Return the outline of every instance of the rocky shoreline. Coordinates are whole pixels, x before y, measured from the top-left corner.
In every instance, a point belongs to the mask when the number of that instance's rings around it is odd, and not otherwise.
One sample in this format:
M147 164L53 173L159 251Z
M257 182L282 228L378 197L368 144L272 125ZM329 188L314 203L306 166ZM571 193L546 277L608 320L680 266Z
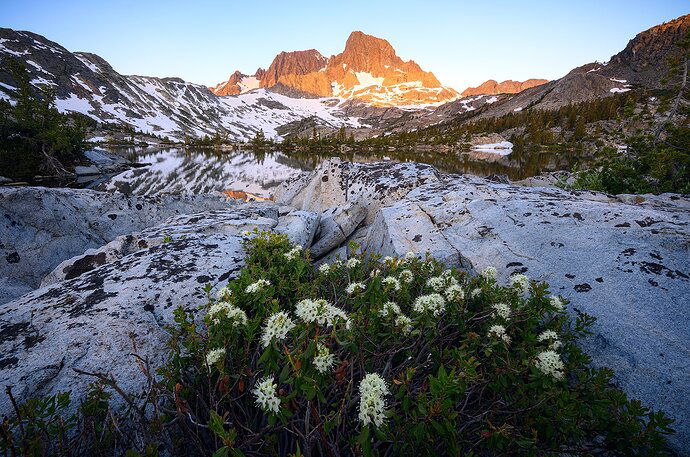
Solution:
M242 239L254 228L287 234L291 240L309 248L318 263L349 256L349 241L357 241L367 252L400 256L409 251L428 252L444 263L472 271L495 265L503 282L515 272L549 282L553 291L571 300L571 313L585 312L598 318L593 335L582 343L596 365L613 367L620 387L647 406L662 409L677 420L672 445L679 451L690 447L690 415L686 400L690 395L690 330L685 309L690 301L690 199L675 194L613 197L599 193L521 186L467 176L441 174L431 165L412 163L353 164L334 159L279 186L273 202L239 203L218 195L142 197L75 189L0 188L2 255L0 309L0 383L14 385L18 400L71 389L75 398L84 393L90 380L74 371L110 371L128 392L136 392L146 381L131 360L132 340L154 366L165 358L166 325L173 323L173 310L180 304L193 311L206 301L205 284L215 286L236 275L243 263ZM2 397L0 414L9 413L10 404Z

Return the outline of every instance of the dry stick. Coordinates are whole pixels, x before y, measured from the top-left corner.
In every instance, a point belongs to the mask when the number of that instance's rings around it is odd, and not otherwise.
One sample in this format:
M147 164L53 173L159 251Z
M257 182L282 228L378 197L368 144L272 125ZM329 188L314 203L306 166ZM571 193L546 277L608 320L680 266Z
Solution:
M6 392L12 404L16 414L21 435L22 449L22 455L26 455L25 437L25 433L20 412L17 404L12 393L12 386L7 385L6 388Z

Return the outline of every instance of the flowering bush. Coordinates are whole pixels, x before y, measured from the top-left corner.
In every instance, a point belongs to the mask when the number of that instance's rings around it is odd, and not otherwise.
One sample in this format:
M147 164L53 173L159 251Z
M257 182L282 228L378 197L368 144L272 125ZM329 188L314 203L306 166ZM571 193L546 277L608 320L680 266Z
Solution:
M580 312L573 321L567 313L567 301L549 294L548 286L521 275L501 287L492 267L473 277L410 253L402 258L363 256L314 267L307 251L291 245L285 237L269 233L256 233L246 241L246 265L233 282L207 287L208 303L199 315L177 309L175 326L171 328L170 357L145 398L155 397L151 432L140 438L139 452L162 448L173 454L226 456L231 455L651 455L663 453L671 421L661 413L647 410L611 385L612 371L592 368L588 357L575 345L594 319Z
M296 252L284 237L262 232L247 242L248 261L238 279L225 286L231 305L246 313L247 321L229 316L205 321L205 326L194 325L192 316L178 310L179 327L174 330L173 357L163 372L171 390L177 388L177 405L197 423L208 423L212 417L222 417L222 424L216 424L218 443L207 437L208 452L217 444L229 451L247 454L286 454L450 455L590 453L653 454L662 449L669 422L662 414L648 411L611 386L611 371L591 369L587 356L574 344L593 320L583 313L573 322L566 312L567 301L550 295L546 284L539 284L520 274L510 280L507 288L497 284L495 268L488 268L475 278L411 254L399 259L361 256L312 268L308 252ZM209 367L206 359L221 348L227 353ZM209 309L215 309L216 300L210 300Z

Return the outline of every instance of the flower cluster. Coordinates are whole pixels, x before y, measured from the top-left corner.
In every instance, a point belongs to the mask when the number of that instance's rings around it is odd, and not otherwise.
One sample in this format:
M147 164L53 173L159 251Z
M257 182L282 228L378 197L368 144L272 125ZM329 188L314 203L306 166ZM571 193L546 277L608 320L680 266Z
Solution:
M553 377L559 380L564 377L564 365L560 358L559 354L553 350L548 350L538 354L536 360L535 364L538 369L545 374Z
M555 331L551 330L545 330L537 337L537 341L541 342L544 341L550 341L550 349L555 350L559 348L563 344L560 342L559 335Z
M473 298L473 299L480 295L482 293L482 289L480 288L476 288L472 290L470 294L471 298Z
M505 320L509 320L511 312L509 305L502 303L499 303L492 305L492 309L494 309L494 312L492 314L493 317L499 317Z
M276 395L277 387L276 383L274 381L274 377L267 377L258 383L253 391L255 397L255 401L258 406L265 411L268 412L278 413L280 409L280 398Z
M550 305L557 310L561 311L564 307L564 306L563 302L560 297L556 296L551 296L550 298L549 296Z
M394 322L394 325L401 328L403 334L408 335L412 330L412 320L408 317L401 313L397 315L397 316Z
M465 295L464 291L460 285L456 284L452 284L445 290L445 295L448 301L455 302L459 302L463 300Z
M331 326L340 321L344 322L346 328L350 328L350 319L344 311L332 305L323 299L312 300L310 299L304 299L297 303L295 313L303 322L308 323L315 322L323 326Z
M232 321L232 326L236 327L240 325L246 325L247 321L247 316L245 312L239 308L225 301L215 303L211 306L207 314L208 316L214 324L218 324L220 321L219 316L223 315L227 318Z
M416 299L413 305L413 310L418 313L431 312L434 316L438 316L445 311L445 300L441 295L437 293L421 296Z
M348 259L346 264L349 269L352 269L356 267L361 263L360 259L356 258L351 258L349 259Z
M325 274L324 275L329 273L331 269L331 266L328 264L324 263L320 265L318 269L321 274Z
M322 344L318 344L317 349L317 355L314 357L313 362L317 370L321 373L325 373L335 364L335 360L334 356L326 346Z
M399 277L401 281L407 284L411 283L413 281L414 277L412 271L406 269L401 272L400 271Z
M266 287L270 285L270 281L263 279L259 279L259 280L251 284L246 287L245 292L249 294L254 293L261 291L264 287Z
M274 314L269 317L264 327L261 339L263 347L268 347L273 340L279 341L285 339L287 335L296 325L286 312L281 311Z
M218 300L222 301L226 301L230 299L231 294L231 290L226 286L217 291L216 296Z
M495 280L497 276L497 271L495 267L489 266L485 268L480 273L483 278L487 280Z
M360 282L356 282L348 285L345 290L348 295L352 295L357 292L365 290L366 288L365 284L364 284Z
M403 262L405 263L409 263L417 259L417 257L415 253L411 251L409 251L404 255Z
M220 361L224 356L226 352L227 351L223 348L220 348L209 351L206 356L206 361L209 366L214 364Z
M505 327L501 325L492 325L489 330L487 336L491 337L494 336L503 340L506 344L510 344L510 338L507 334Z
M302 246L297 244L294 248L284 254L284 257L288 260L294 260L300 254L302 250Z
M398 279L392 276L388 276L384 278L383 278L382 282L385 286L389 287L395 291L399 291L401 287L400 283Z
M379 311L379 315L383 317L386 317L396 315L401 313L400 307L395 303L390 301L385 303L384 303L382 307Z
M526 275L522 274L515 274L510 279L510 283L511 287L517 288L520 293L524 294L529 290L530 280Z
M383 424L385 417L384 413L385 403L384 397L390 393L389 389L381 376L375 373L368 373L360 383L359 388L360 395L359 416L360 421L365 425L372 423L378 427Z

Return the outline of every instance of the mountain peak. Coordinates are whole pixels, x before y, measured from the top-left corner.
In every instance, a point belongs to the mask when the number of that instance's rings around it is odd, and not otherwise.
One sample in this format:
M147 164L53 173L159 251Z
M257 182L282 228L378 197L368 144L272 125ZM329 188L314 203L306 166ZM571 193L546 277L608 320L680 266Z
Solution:
M462 93L462 97L481 95L514 94L533 87L541 85L549 81L548 80L542 79L529 79L522 82L510 80L506 80L500 83L493 79L489 79L477 87L472 87L465 89Z
M360 31L353 31L347 39L343 52L328 59L314 49L279 53L266 71L260 78L260 87L270 88L280 86L281 90L290 89L296 92L322 97L356 98L374 105L386 106L407 105L436 104L457 98L458 94L452 89L443 87L433 73L424 71L413 61L403 61L396 53L394 48L387 40L370 35ZM227 91L213 91L218 95L225 95Z

